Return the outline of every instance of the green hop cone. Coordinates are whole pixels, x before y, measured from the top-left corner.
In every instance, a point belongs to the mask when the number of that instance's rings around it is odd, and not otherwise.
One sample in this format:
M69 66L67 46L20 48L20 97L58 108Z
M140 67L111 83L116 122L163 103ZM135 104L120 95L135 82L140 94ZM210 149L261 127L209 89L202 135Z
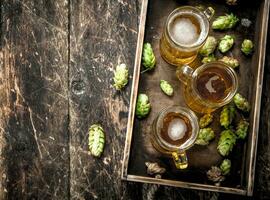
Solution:
M125 87L125 86L128 82L128 70L126 65L124 64L120 64L119 66L118 64L114 73L114 79L113 77L114 83L114 87L117 89L115 90L120 90Z
M221 135L219 139L217 148L219 153L223 156L227 156L232 150L234 145L235 145L236 141L236 136L232 130L225 130L221 132Z
M145 94L139 94L137 99L136 110L136 116L139 118L143 118L147 116L149 114L151 107L148 96Z
M172 86L166 81L165 80L161 80L160 83L160 87L161 89L166 95L171 96L173 95L173 91L174 91Z
M207 171L207 178L211 181L215 183L221 182L225 180L225 177L223 176L220 168L216 166L212 166L210 170Z
M215 37L211 36L209 36L206 41L204 45L202 47L199 52L202 56L208 56L214 52L216 48L218 42L217 41Z
M220 167L222 175L228 175L230 173L231 165L231 161L228 159L224 159L221 164Z
M249 126L249 122L248 122L245 120L240 120L240 121L237 126L235 133L236 134L238 138L243 139L245 139L247 135Z
M214 55L212 54L208 55L210 56L205 57L202 59L202 63L207 64L205 63L209 63L215 61L216 61L216 59Z
M213 115L211 114L206 114L204 115L200 118L199 123L200 128L204 128L210 124L213 120Z
M246 98L244 98L241 94L237 93L234 97L233 100L235 104L238 109L243 111L245 112L249 112L250 108L250 105Z
M145 43L143 46L142 63L146 70L150 70L154 68L156 63L156 59L152 48L150 43Z
M202 145L208 145L210 140L214 139L215 135L213 130L211 129L213 128L203 128L201 129L200 130L198 136L195 142L195 144Z
M232 104L228 104L230 105L225 105L222 110L220 116L220 122L221 126L222 126L227 129L228 129L234 118L235 114L236 111L234 105Z
M212 24L212 28L216 30L225 30L233 28L237 23L240 20L233 14L227 14L223 16L220 16L214 20Z
M220 59L218 60L222 62L223 62L232 68L233 68L233 69L238 67L239 65L239 64L238 60L232 57L225 56Z
M230 35L226 35L222 38L221 39L219 43L218 49L223 53L224 53L231 49L234 43L234 37Z
M246 55L248 55L252 54L254 46L252 41L248 39L245 39L242 43L241 47L241 51Z
M105 136L103 128L99 125L97 124L93 124L89 129L89 144L88 142L90 152L93 156L98 157L100 157L104 149L105 141Z

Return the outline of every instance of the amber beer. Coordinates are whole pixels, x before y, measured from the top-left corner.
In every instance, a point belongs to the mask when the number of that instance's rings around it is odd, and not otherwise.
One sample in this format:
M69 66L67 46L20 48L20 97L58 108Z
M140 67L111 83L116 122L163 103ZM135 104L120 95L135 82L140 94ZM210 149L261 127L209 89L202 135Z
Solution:
M201 66L195 70L194 70L187 66L183 66L178 68L176 73L178 77L184 84L184 97L187 105L194 111L201 113L209 113L226 104L230 102L235 94L237 90L238 86L238 81L237 76L233 69L221 62L212 62Z
M187 168L188 164L187 157L185 153L185 150L191 147L194 143L197 137L198 132L199 128L196 115L190 110L186 108L178 106L171 106L162 110L153 123L151 135L151 140L154 147L160 152L164 154L173 158L175 163L175 166L179 169L183 169Z
M199 49L205 42L209 32L209 20L214 13L213 9L209 7L206 11L202 12L196 8L189 6L185 6L176 9L171 13L167 19L163 33L160 42L160 49L161 55L165 61L173 65L179 66L183 64L188 64L195 60Z

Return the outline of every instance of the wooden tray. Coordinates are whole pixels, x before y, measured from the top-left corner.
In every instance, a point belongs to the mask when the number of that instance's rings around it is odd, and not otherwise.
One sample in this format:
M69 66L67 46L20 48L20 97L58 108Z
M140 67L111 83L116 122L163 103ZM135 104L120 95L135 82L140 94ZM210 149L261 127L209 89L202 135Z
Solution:
M203 0L189 0L185 1L169 0L143 0L142 4L136 55L134 70L128 123L122 173L122 179L124 180L158 184L195 189L239 194L251 196L253 192L258 130L259 126L260 108L263 79L265 50L267 33L268 18L270 1L266 0L260 1L242 1L239 6L231 7L225 5L225 1ZM204 7L211 6L215 9L216 13L214 17L232 12L237 15L240 19L247 18L252 21L252 25L249 29L239 25L233 30L221 32L211 30L210 34L220 38L226 34L232 34L236 36L236 43L233 49L226 55L232 55L239 59L241 65L237 73L239 77L240 86L239 89L240 93L247 97L252 106L249 118L251 124L248 137L244 142L240 142L234 147L233 151L229 157L232 162L232 168L231 173L220 186L215 186L211 182L207 181L206 174L207 169L214 165L218 165L222 159L216 149L217 143L219 136L217 135L215 141L205 147L195 145L187 152L190 166L188 169L181 171L175 169L171 159L164 157L155 151L150 143L149 134L151 130L151 125L158 112L164 107L177 104L184 105L180 84L175 75L175 67L169 65L160 57L159 48L159 41L165 21L169 13L178 6L187 5L197 6L203 4ZM151 42L157 59L157 67L151 72L140 74L142 48L144 41ZM138 92L146 93L149 96L152 107L150 115L145 120L139 120L134 117L136 101ZM167 172L163 175L162 179L155 179L146 174L145 161L157 162L166 168ZM253 40L255 44L255 51L252 57L245 57L240 50L240 45L244 38L249 38ZM159 84L160 79L168 80L173 86L175 90L174 96L169 98L160 91ZM217 125L218 121L214 123L215 132L219 133L220 131ZM223 56L218 52L216 52L217 57ZM214 114L219 115L219 110Z

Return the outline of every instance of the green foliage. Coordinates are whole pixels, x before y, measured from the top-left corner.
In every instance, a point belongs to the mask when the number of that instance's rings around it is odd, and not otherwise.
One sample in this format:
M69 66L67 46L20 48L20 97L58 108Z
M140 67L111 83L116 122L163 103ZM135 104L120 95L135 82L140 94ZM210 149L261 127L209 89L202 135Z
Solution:
M241 94L237 93L234 97L233 100L235 104L238 109L245 112L249 112L250 109L250 105L246 98L244 98Z
M212 28L216 30L225 30L233 28L237 23L239 21L238 17L237 17L233 14L227 14L223 16L220 16L214 20L212 24Z
M145 94L139 94L137 99L136 110L136 115L138 118L142 118L146 117L149 113L151 109L151 107L148 96Z
M208 56L214 52L216 48L218 42L217 41L215 37L211 36L209 36L206 41L204 45L202 47L199 52L202 56Z
M235 146L236 140L236 136L232 130L225 130L223 131L222 131L220 136L217 148L219 153L223 156L225 156L230 155L228 154L232 151L234 144Z
M224 53L231 49L234 43L234 37L230 35L226 35L222 38L221 39L219 43L218 50L219 48L220 52Z
M172 86L166 81L165 80L161 80L160 83L160 87L161 89L166 95L171 96L173 95L173 91L174 91Z
M126 65L124 64L120 64L119 66L118 64L114 73L114 87L117 89L115 90L120 90L125 87L128 82L128 70Z
M96 124L93 124L89 129L89 139L88 143L90 152L93 156L98 157L100 157L104 149L105 141L105 134L103 129L100 125Z
M214 139L215 135L213 130L211 129L213 128L203 128L201 129L200 130L198 136L195 142L195 144L202 145L208 145L210 140Z
M146 43L143 45L142 62L142 63L146 70L150 70L154 68L156 63L156 59L152 48L150 43Z

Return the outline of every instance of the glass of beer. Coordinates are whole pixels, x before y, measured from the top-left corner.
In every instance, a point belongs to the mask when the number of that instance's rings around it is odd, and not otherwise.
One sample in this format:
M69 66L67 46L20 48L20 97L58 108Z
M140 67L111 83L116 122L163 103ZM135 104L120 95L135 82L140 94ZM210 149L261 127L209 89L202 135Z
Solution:
M151 137L151 141L156 150L172 158L173 158L175 165L177 169L184 169L188 167L188 162L187 157L185 151L191 147L194 143L197 137L199 131L199 127L197 118L195 114L190 109L179 106L172 106L162 110L154 121L152 127Z
M194 70L186 64L182 66L177 68L176 73L177 77L183 82L184 99L189 108L196 112L201 113L210 113L219 108L229 103L232 99L236 93L238 88L238 80L237 75L233 69L222 62L217 61L215 62L211 62L203 65Z
M160 51L161 55L165 61L172 65L179 66L184 64L188 64L194 61L197 56L199 50L205 42L208 36L210 24L209 23L210 18L213 16L214 12L213 8L209 7L204 11L202 11L194 7L188 6L184 6L176 9L168 16L160 42Z

